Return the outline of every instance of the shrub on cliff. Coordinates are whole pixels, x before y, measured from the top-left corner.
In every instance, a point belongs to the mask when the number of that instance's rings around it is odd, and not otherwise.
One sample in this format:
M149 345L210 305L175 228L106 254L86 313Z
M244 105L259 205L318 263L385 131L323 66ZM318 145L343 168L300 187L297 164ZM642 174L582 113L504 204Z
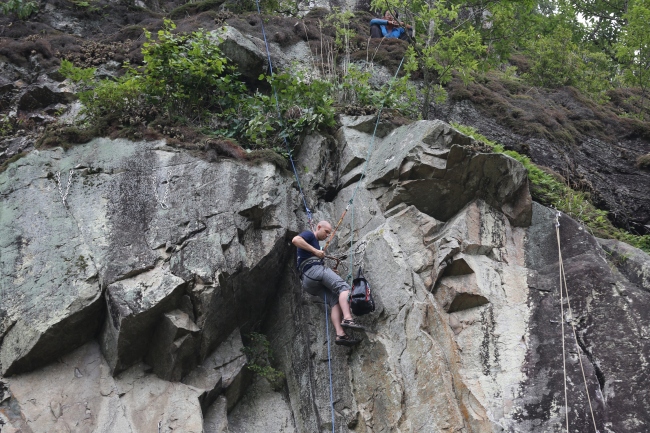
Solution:
M15 14L20 20L25 20L38 11L38 3L33 1L15 0L8 0L0 5L0 12L5 15Z
M257 92L251 93L219 48L218 41L202 30L186 33L176 33L174 22L167 20L155 39L150 32L145 31L147 42L143 44L143 64L139 66L126 65L127 73L118 79L95 80L93 68L79 69L66 60L62 62L60 73L81 86L79 97L84 106L84 113L91 124L107 118L115 118L120 125L145 125L161 117L168 119L167 123L182 123L210 129L210 133L235 138L253 147L277 147L286 137L290 142L305 132L334 124L334 111L329 93L331 89L327 82L316 79L307 80L304 76L284 74L260 78L267 80L280 96L277 103L274 96Z
M606 211L596 208L591 202L587 193L574 190L534 164L529 158L514 151L506 151L501 145L490 140L480 134L473 128L454 123L453 126L461 132L485 144L497 153L503 153L521 162L527 170L530 183L531 194L535 200L545 205L554 207L581 222L596 236L604 238L612 238L620 240L650 253L650 235L635 235L615 227L609 219Z

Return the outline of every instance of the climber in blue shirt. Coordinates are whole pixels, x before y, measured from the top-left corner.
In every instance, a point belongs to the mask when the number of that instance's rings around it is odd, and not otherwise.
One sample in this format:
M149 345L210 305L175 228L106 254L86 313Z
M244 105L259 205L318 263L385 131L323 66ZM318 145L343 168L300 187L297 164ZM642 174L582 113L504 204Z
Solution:
M315 231L303 231L292 239L293 245L297 247L297 263L301 278L302 288L309 294L323 298L325 297L331 309L331 320L337 335L335 344L349 346L357 345L360 341L346 334L343 328L364 329L355 322L352 316L348 299L350 287L339 275L324 265L323 260L325 253L320 247L319 241L325 240L332 232L332 228L328 221L320 221L317 226Z
M388 38L396 38L404 40L408 40L407 28L410 32L411 27L407 25L405 27L403 22L399 22L397 19L399 15L396 12L394 17L390 11L386 10L383 19L372 19L370 22L370 28L371 38L379 38L383 37Z

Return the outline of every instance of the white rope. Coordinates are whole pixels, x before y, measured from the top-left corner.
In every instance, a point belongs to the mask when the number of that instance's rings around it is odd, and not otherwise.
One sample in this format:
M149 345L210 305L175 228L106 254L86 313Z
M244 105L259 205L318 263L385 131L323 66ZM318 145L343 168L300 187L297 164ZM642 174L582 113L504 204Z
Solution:
M562 252L560 248L560 212L558 212L555 218L555 231L557 235L557 249L560 266L560 308L561 312L560 323L562 326L562 367L564 370L564 415L566 419L566 431L569 432L569 401L567 398L566 373L566 350L564 346L564 303L562 287Z
M568 418L568 413L566 368L565 351L564 324L563 293L562 286L566 295L568 308L569 318L576 346L584 384L589 406L591 416L595 431L596 433L600 432L597 427L589 392L588 386L581 355L581 349L578 343L577 335L574 323L570 301L561 251L560 234L559 229L560 225L559 221L560 213L559 210L556 216L556 233L558 245L560 280L560 297L562 316L562 338L563 352L564 374L565 407L567 431L569 433Z

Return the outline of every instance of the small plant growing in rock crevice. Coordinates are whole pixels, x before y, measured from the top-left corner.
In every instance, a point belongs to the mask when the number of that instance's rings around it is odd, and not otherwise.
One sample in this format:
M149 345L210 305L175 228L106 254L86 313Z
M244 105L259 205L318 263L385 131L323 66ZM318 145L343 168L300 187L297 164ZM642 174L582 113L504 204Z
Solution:
M285 375L284 373L272 367L273 358L273 354L270 347L270 343L265 335L256 332L252 332L246 337L249 340L248 345L241 349L246 356L248 360L247 368L255 374L267 379L273 389L277 391L283 388Z
M637 167L641 169L650 170L650 152L649 154L643 155L637 158L636 163Z

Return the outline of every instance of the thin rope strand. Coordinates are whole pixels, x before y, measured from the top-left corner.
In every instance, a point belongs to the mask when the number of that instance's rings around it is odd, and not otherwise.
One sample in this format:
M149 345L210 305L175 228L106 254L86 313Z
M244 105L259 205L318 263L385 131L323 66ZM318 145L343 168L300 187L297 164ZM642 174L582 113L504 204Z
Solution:
M297 171L292 155L292 151L285 137L283 135L283 139L292 168L299 190L307 216L309 225L312 230L314 230L312 218L312 213L307 204L305 195L302 189ZM270 73L273 78L273 70L270 52L262 16L259 0L256 0L256 3L266 50ZM279 101L276 88L272 84L278 118L282 126L284 126L279 105Z
M370 158L374 149L376 133L381 116L385 103L386 98L383 98L381 107L378 112L374 128L370 146L369 146L366 158L362 172L349 201L349 205L353 205L353 203L359 188L362 182L365 177ZM348 280L352 278L354 270L353 268L354 258L353 241L354 243L354 206L352 206L350 233L350 267L348 276ZM406 55L404 55L400 62L395 74L394 79L395 80L401 68ZM390 82L387 94L390 94L391 88L392 90L393 81Z
M559 213L556 219L556 231L558 246L558 253L560 269L560 295L561 317L562 346L563 363L564 381L565 412L566 428L567 433L569 433L568 401L567 394L567 384L566 361L565 341L564 328L564 310L563 305L562 274L562 259L560 243L559 220Z
M598 429L596 423L595 417L590 396L585 372L582 360L580 355L581 349L578 343L577 335L574 323L573 322L573 317L568 290L568 286L566 282L566 275L563 264L563 260L561 258L560 261L561 274L563 279L564 287L567 299L569 316L574 338L578 352L579 361L583 378L586 393L589 405L590 412L595 431L597 433Z
M332 376L331 361L330 340L329 329L329 319L328 315L327 302L327 293L324 293L325 305L324 303L325 310L326 328L328 355L329 382L330 396L330 401L332 424L332 433L335 433L335 417L334 413L333 392Z

